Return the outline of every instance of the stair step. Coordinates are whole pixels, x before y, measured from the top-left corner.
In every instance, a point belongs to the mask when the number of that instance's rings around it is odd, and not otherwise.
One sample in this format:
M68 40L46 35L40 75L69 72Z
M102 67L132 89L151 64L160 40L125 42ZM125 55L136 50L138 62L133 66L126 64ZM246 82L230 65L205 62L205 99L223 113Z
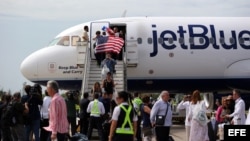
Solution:
M91 60L89 67L87 74L88 73L86 80L87 78L87 84L85 90L86 91L90 93L92 88L96 82L102 83L102 77L101 73L102 69L101 67L97 65L97 61L95 60ZM124 66L123 61L117 60L117 64L115 66L116 73L114 75L114 80L116 84L117 82L116 87L115 85L117 91L121 91L124 90L124 71Z

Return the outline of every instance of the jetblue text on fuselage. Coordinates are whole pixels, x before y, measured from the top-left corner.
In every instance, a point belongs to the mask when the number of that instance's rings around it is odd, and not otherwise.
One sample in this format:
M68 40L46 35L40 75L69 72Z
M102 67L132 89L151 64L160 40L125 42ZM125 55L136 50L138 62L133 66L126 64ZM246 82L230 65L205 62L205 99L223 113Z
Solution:
M171 50L177 48L175 47L179 46L183 49L188 50L186 49L197 50L202 50L208 48L210 43L212 48L217 49L227 49L225 50L233 49L237 49L239 44L241 48L246 49L250 49L250 31L248 30L241 30L236 32L235 30L228 31L220 30L216 29L214 25L204 26L206 25L196 24L189 24L185 29L184 26L178 26L177 30L176 31L170 30L166 30L159 32L157 31L157 27L154 23L152 26L153 52L150 53L150 57L153 57L157 55L158 51L158 46L160 46L167 50ZM185 43L185 38L189 38L190 43ZM158 39L162 40L161 44L158 44ZM194 41L198 39L202 43L198 43ZM228 35L231 36L226 38L226 33L231 33ZM230 39L230 43L227 43L226 39ZM219 41L216 39L219 39L223 41ZM173 40L170 43L169 40Z

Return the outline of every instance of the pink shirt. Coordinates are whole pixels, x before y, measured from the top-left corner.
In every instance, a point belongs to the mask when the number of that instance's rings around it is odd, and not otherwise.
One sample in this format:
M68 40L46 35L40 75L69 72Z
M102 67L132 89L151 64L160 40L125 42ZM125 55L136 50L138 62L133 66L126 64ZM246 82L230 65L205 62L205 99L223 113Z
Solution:
M65 101L63 97L62 97L57 93L52 97L49 109L49 125L48 127L44 127L45 130L53 132L52 133L52 134L63 133L68 133L69 123L68 125L67 114L67 109Z
M221 118L221 114L223 109L222 105L218 107L216 113L216 121L221 122L219 123L223 122L223 118Z

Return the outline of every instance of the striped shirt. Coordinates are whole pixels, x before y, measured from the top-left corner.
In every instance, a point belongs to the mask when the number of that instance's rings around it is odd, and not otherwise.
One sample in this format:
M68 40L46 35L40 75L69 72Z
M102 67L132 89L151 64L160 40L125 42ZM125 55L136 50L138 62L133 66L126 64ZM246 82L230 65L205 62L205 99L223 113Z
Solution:
M68 133L69 123L68 125L67 114L67 110L65 100L57 93L52 97L49 109L49 125L48 127L44 127L45 130L50 131L53 133L51 134L64 133Z

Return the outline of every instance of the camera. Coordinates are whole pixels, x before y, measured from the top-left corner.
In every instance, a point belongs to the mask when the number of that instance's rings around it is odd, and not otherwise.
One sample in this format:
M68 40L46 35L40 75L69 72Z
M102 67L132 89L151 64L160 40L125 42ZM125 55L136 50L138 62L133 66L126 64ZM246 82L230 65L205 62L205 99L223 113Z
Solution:
M30 100L35 98L36 99L42 99L42 87L38 84L33 84L35 85L31 87L30 89L29 96L30 94L30 99L29 102Z
M67 97L69 100L73 100L77 99L79 95L79 91L74 90L70 90L72 91L69 91L66 93Z

